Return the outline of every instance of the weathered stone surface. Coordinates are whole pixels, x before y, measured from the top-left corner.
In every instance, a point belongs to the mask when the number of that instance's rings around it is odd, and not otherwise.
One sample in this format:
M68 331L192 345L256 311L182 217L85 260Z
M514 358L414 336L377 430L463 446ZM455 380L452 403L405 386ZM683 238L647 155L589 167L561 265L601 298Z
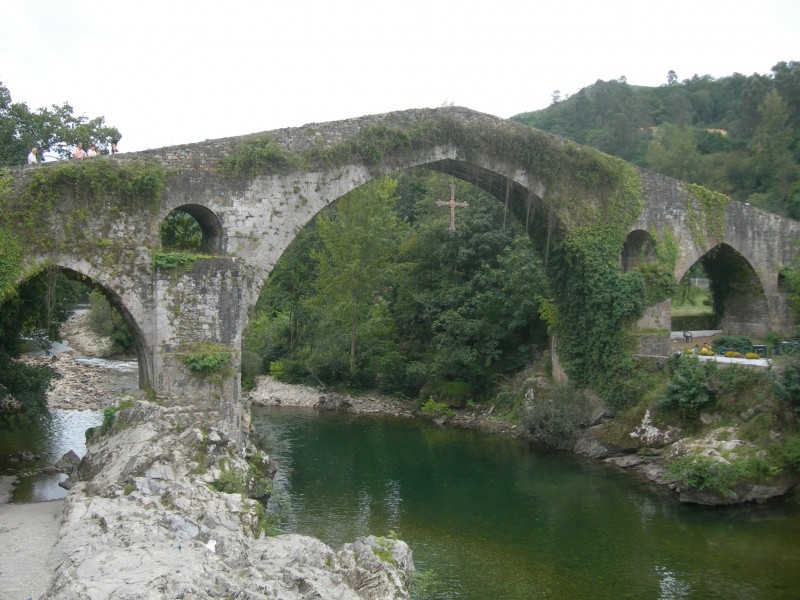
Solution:
M638 455L633 454L617 457L606 458L604 462L623 468L629 468L637 466L643 463L645 459Z
M591 433L590 428L583 431L581 435L576 441L573 447L573 453L591 458L605 458L611 455L612 451L604 445L595 437Z
M650 411L647 409L641 423L629 433L630 438L640 441L645 446L656 448L661 448L680 439L682 433L680 429L672 427L662 430L656 427L653 423Z
M371 537L360 539L336 552L314 538L298 535L255 538L259 530L257 503L238 494L217 492L208 485L232 469L247 473L246 452L221 432L205 433L192 425L193 411L180 407L165 408L142 402L119 413L120 432L93 439L78 471L80 478L66 499L63 524L49 563L55 575L45 596L50 599L96 599L189 598L306 599L408 598L407 586L414 568L410 550L404 542ZM262 455L259 469L269 472Z
M70 450L61 457L55 464L55 468L68 475L72 475L78 468L81 458L72 450Z
M358 414L390 414L406 416L411 416L414 411L414 403L372 394L356 396L335 393L303 385L283 383L270 376L258 376L256 382L256 386L249 394L248 401L255 405L270 406L298 406L353 413Z

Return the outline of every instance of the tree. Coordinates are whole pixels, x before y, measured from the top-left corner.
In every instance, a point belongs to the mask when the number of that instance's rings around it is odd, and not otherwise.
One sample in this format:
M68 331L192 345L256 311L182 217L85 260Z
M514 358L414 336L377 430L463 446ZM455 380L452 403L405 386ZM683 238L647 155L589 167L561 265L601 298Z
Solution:
M673 70L669 70L667 76L667 85L672 86L677 85L678 83L678 77L675 71Z
M647 152L647 163L650 168L675 178L696 183L700 158L692 128L669 124L661 127L654 139L650 142Z
M178 250L199 252L201 248L202 236L202 232L198 223L192 216L185 212L177 209L169 213L161 225L161 240L162 248L166 250Z
M374 309L392 281L392 259L397 255L400 244L407 233L408 225L396 217L394 210L396 181L386 178L353 190L339 200L334 218L323 215L319 220L318 225L323 247L311 255L318 264L317 294L315 303L322 314L322 321L331 326L333 343L341 332L338 328L345 327L349 338L348 367L350 377L354 377L358 370L358 351L362 328L374 314Z
M752 142L752 146L756 175L760 190L772 199L773 207L781 212L786 212L791 186L797 179L799 169L792 156L791 145L793 138L793 132L789 122L789 108L775 89L768 93L759 107L759 122L755 130Z
M534 349L546 334L538 318L536 296L548 296L542 267L520 225L512 218L506 222L503 206L478 188L462 185L458 190L459 199L469 202L469 208L459 213L456 235L447 231L448 214L435 206L436 189L446 189L447 178L438 174L429 174L429 193L419 199L416 225L404 250L403 260L409 265L409 275L399 290L394 310L398 333L398 343L408 361L424 365L426 379L436 381L465 381L476 394L491 388L496 374L512 372L531 359Z
M45 393L54 371L46 366L31 366L17 360L23 349L23 336L47 343L47 338L58 339L58 327L66 319L79 296L85 293L82 284L68 280L55 268L49 268L22 284L0 304L0 428L23 421L34 419L46 413Z
M66 103L31 111L25 102L12 102L10 91L0 81L0 166L7 166L24 164L31 147L37 147L41 157L47 153L54 154L62 158L69 158L72 146L80 142L87 146L93 142L102 152L113 142L121 139L121 135L115 127L106 126L103 117L89 118L84 115L74 115L72 106Z

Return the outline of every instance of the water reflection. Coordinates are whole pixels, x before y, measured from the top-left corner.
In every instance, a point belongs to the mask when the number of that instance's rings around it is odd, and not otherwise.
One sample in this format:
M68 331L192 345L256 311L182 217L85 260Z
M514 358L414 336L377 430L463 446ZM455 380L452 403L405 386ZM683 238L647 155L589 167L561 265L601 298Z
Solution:
M36 424L23 430L5 431L0 439L0 473L7 475L16 475L18 480L12 494L11 502L39 502L62 498L66 495L66 491L57 484L66 478L62 473L47 474L39 470L54 465L67 451L72 450L81 457L86 453L85 434L86 429L99 425L103 418L101 410L74 410L52 409L49 415ZM36 460L14 460L10 457L22 451L26 451L36 456Z
M660 588L659 600L679 600L688 597L691 590L691 586L678 580L675 574L665 567L656 566L656 571L659 578L659 590Z
M253 421L261 436L256 443L278 460L276 487L291 499L291 511L283 526L289 531L315 535L334 547L368 533L385 536L392 529L412 546L417 568L437 570L446 589L439 598L511 599L590 598L794 598L800 582L800 512L795 504L784 503L730 510L683 506L662 490L623 471L565 455L542 452L516 440L438 428L407 420L353 417L286 408L254 409Z

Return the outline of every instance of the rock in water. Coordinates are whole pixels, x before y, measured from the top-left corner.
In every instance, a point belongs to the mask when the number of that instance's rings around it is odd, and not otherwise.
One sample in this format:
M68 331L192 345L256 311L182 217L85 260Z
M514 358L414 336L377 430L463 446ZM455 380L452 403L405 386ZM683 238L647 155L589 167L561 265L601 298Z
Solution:
M55 463L55 468L59 470L59 471L68 475L72 475L77 470L80 463L80 457L72 450L70 450L64 454L60 460Z
M55 575L45 596L49 599L108 598L127 600L146 598L192 598L196 600L229 597L252 599L408 599L408 586L414 569L411 551L403 541L372 537L362 538L336 552L319 540L301 535L261 536L261 505L240 492L263 489L253 472L270 473L262 453L249 463L246 458L253 448L239 449L224 434L192 422L194 410L184 407L165 408L141 401L131 408L119 412L115 433L93 437L76 475L74 485L66 500L62 527L49 563Z

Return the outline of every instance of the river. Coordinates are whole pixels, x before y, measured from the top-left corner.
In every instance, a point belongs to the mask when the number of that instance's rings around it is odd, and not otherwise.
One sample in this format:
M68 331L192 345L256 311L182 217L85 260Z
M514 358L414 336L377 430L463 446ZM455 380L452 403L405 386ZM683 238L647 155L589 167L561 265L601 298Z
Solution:
M9 499L15 503L40 502L63 498L67 491L58 485L67 476L48 470L69 450L74 450L79 457L86 453L85 431L102 423L104 407L114 402L120 392L138 388L138 363L134 360L107 360L79 352L66 343L54 342L47 352L33 352L25 356L26 361L51 364L60 375L51 382L51 388L48 392L49 415L27 428L0 431L0 475L17 477ZM87 310L79 307L67 323L76 342L83 338L91 337L83 323ZM18 458L22 452L34 455L34 459Z
M669 493L620 470L568 455L547 452L515 439L437 427L429 423L395 418L364 417L287 407L253 407L253 421L258 431L256 442L279 463L274 504L282 507L284 530L316 536L334 547L364 534L396 534L413 548L417 570L434 572L441 583L437 598L485 599L676 599L681 598L770 599L797 598L800 587L800 506L791 500L743 507L713 508L682 505Z

